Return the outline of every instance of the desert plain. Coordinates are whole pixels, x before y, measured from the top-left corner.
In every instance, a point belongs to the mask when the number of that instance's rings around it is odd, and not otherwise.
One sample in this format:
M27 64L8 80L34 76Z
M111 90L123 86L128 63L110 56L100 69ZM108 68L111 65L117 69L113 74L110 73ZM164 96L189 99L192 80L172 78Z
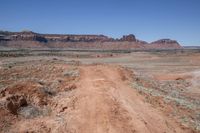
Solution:
M36 133L40 132L65 133L191 133L200 132L200 50L196 49L181 49L177 50L168 50L118 51L56 50L0 50L0 132L5 133Z

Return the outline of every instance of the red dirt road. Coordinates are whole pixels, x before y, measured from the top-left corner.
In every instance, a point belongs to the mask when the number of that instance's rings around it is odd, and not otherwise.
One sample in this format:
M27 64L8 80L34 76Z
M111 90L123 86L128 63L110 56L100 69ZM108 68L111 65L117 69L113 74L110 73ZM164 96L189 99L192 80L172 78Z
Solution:
M144 97L142 96L135 90L130 86L130 80L131 76L130 72L118 66L108 65L90 65L86 66L79 66L80 76L78 81L76 84L77 88L73 91L68 93L64 93L52 99L53 103L52 105L54 108L53 112L50 117L38 118L32 119L24 121L20 121L13 126L14 131L24 132L24 131L49 132L53 132L86 133L184 133L188 133L192 132L189 129L185 128L170 118L165 115L165 114L144 101Z
M69 127L73 127L76 132L87 133L124 133L122 132L131 133L135 132L146 133L168 133L179 132L181 133L189 131L181 127L176 123L165 116L159 111L155 109L150 105L144 102L143 98L134 90L128 84L129 72L125 71L118 67L97 65L98 66L87 66L81 68L81 76L80 81L78 84L78 90L77 95L78 99L76 105L76 111L73 112L71 118L72 118L68 124Z

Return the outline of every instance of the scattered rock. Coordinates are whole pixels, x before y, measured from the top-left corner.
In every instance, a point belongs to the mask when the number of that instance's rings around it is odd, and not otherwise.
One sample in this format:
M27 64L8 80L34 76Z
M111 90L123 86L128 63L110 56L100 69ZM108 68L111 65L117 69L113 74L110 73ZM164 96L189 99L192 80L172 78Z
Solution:
M67 108L68 109L67 105L66 107L63 107L60 111L60 112L64 112Z

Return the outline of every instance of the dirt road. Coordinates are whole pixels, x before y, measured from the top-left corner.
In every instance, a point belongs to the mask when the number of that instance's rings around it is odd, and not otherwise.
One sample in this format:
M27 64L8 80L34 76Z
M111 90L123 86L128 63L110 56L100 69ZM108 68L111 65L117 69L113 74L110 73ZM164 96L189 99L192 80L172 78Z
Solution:
M69 92L56 96L52 99L54 108L52 115L49 117L41 118L37 118L18 122L14 127L15 131L30 131L35 130L41 132L58 132L81 133L178 133L191 132L191 131L181 126L173 120L164 115L162 112L154 108L148 103L145 102L143 97L136 92L130 85L130 72L125 70L121 67L109 65L90 65L86 66L79 66L80 76L78 81L76 84L77 88L73 91Z
M98 66L89 66L81 68L81 77L80 81L78 85L79 91L78 89L77 95L78 99L76 105L76 110L73 114L73 118L67 126L75 128L77 132L88 133L120 133L124 132L129 133L137 132L146 133L160 133L164 132L168 133L173 132L188 132L175 123L169 119L160 112L152 107L152 106L144 102L143 98L136 93L128 84L128 78L129 73L117 67L97 65Z

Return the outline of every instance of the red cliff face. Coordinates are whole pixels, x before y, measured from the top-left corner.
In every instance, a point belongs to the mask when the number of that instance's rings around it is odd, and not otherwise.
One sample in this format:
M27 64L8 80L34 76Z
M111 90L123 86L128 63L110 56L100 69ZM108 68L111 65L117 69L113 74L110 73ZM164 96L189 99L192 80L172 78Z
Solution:
M20 32L12 34L11 34L9 38L11 39L9 40L18 41L16 40L23 41L34 41L43 42L47 42L47 39L40 35L33 32Z
M168 39L164 39L160 40L150 43L150 44L144 41L139 40L132 34L128 35L124 35L121 39L115 39L102 35L81 35L59 34L40 34L29 31L19 32L1 32L0 30L0 46L12 47L19 48L64 48L85 49L136 49L170 49L183 48L177 43L179 42Z
M49 41L54 41L69 42L89 42L102 41L100 42L106 41L110 41L113 39L111 38L106 37L108 36L100 35L56 35L48 34L44 34L43 37L47 39Z
M40 34L29 31L24 31L26 32L4 32L6 33L0 32L0 38L2 35L2 40L4 36L5 37L8 37L11 41L13 40L18 41L16 40L25 41L31 41L48 42L54 41L67 42L83 42L100 41L110 41L113 39L103 35L71 35L53 34Z

